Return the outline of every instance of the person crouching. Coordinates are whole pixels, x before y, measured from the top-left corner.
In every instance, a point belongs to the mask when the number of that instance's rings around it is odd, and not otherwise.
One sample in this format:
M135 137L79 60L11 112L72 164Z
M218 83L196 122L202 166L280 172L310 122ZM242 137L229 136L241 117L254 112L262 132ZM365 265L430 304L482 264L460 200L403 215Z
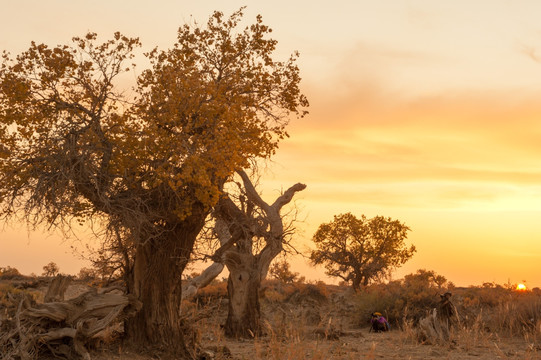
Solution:
M381 313L377 312L373 312L375 313L372 313L371 322L371 326L370 331L381 332L389 331L390 330L390 326L387 320L383 317Z

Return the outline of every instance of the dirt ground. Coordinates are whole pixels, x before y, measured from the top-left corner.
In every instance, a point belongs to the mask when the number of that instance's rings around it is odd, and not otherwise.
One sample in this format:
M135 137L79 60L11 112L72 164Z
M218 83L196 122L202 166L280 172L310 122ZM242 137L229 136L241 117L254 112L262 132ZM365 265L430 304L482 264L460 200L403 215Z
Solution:
M541 350L530 348L526 341L519 339L499 339L494 341L486 339L475 344L458 344L449 346L423 345L416 342L407 340L404 333L400 331L394 331L387 333L369 333L364 331L345 336L333 341L319 340L306 341L296 344L292 343L280 345L286 347L276 351L263 338L258 342L248 342L228 341L227 345L235 359L244 360L269 358L278 359L286 359L290 358L301 359L301 354L304 349L304 359L454 359L458 360L475 359L489 360L494 359L541 359ZM277 355L279 351L283 357L272 356Z
M208 359L257 360L262 359L288 360L299 359L315 359L319 360L332 359L340 360L367 359L440 359L460 360L527 359L541 359L541 348L537 348L526 339L493 339L489 337L481 339L470 339L459 341L451 345L436 345L420 344L408 338L407 334L402 331L397 330L386 333L370 333L365 329L351 332L337 340L300 339L296 341L278 341L269 336L254 340L221 340L214 342L208 340L204 342L204 347L210 348ZM141 355L131 351L118 349L120 351L95 351L91 357L96 360L142 360L159 359L159 356ZM220 352L223 346L227 347L232 355L227 356Z

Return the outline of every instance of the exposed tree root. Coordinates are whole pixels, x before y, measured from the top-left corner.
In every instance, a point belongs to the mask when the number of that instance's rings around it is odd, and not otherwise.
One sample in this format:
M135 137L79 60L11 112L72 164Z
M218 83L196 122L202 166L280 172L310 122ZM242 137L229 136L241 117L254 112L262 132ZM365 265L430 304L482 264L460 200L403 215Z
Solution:
M0 321L0 353L3 359L14 359L28 360L37 359L46 354L64 358L80 357L86 360L91 360L86 347L91 340L102 337L106 329L134 315L141 307L141 303L133 297L119 292L115 288L102 290L99 294L95 288L75 298L65 301L48 302L41 304L35 304L27 294L20 294L11 298L13 305L18 304L7 309L6 317ZM60 286L58 291L62 293L66 289ZM50 295L55 298L55 294Z

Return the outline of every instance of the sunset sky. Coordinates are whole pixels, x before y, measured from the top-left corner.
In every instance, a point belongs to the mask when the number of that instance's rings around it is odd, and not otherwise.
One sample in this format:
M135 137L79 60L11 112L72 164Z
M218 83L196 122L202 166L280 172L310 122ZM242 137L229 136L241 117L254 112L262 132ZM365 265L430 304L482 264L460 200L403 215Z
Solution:
M252 23L258 12L273 29L273 37L280 42L276 57L284 59L297 49L300 53L301 85L310 102L310 113L305 119L290 121L290 138L285 140L264 173L264 197L274 198L279 190L301 181L309 186L297 198L303 221L297 241L299 249L306 249L317 226L341 213L391 216L412 228L407 241L419 249L412 259L394 275L395 279L422 268L436 271L458 285L479 285L484 282L515 283L526 281L528 287L541 287L541 22L541 2L499 0L417 1L202 1L198 2L121 0L65 1L1 1L0 49L16 54L27 49L32 40L52 45L68 43L72 37L94 30L106 40L116 31L141 38L144 50L169 47L175 40L177 27L187 22L204 24L214 9L229 14L246 4L245 20ZM70 239L63 241L58 234L28 233L24 227L14 226L0 231L0 266L12 265L24 273L41 273L43 265L54 260L63 272L75 274L85 263L73 258ZM325 279L322 269L310 269L302 259L295 259L292 267L310 279Z

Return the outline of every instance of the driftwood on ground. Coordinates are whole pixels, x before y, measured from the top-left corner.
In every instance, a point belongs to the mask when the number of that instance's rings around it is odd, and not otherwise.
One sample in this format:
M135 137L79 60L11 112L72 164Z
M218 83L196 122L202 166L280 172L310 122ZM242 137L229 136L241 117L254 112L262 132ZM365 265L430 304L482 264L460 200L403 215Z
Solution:
M67 301L46 302L38 305L26 293L11 297L12 303L17 306L11 308L10 314L0 321L0 351L3 359L19 359L23 360L38 359L42 355L46 353L67 358L81 357L86 360L91 358L85 346L93 339L98 338L111 326L135 314L141 307L141 303L133 297L122 293L116 288L104 289L98 293L97 289L93 289ZM59 292L66 291L56 284L57 290L50 292L53 298L59 296Z

